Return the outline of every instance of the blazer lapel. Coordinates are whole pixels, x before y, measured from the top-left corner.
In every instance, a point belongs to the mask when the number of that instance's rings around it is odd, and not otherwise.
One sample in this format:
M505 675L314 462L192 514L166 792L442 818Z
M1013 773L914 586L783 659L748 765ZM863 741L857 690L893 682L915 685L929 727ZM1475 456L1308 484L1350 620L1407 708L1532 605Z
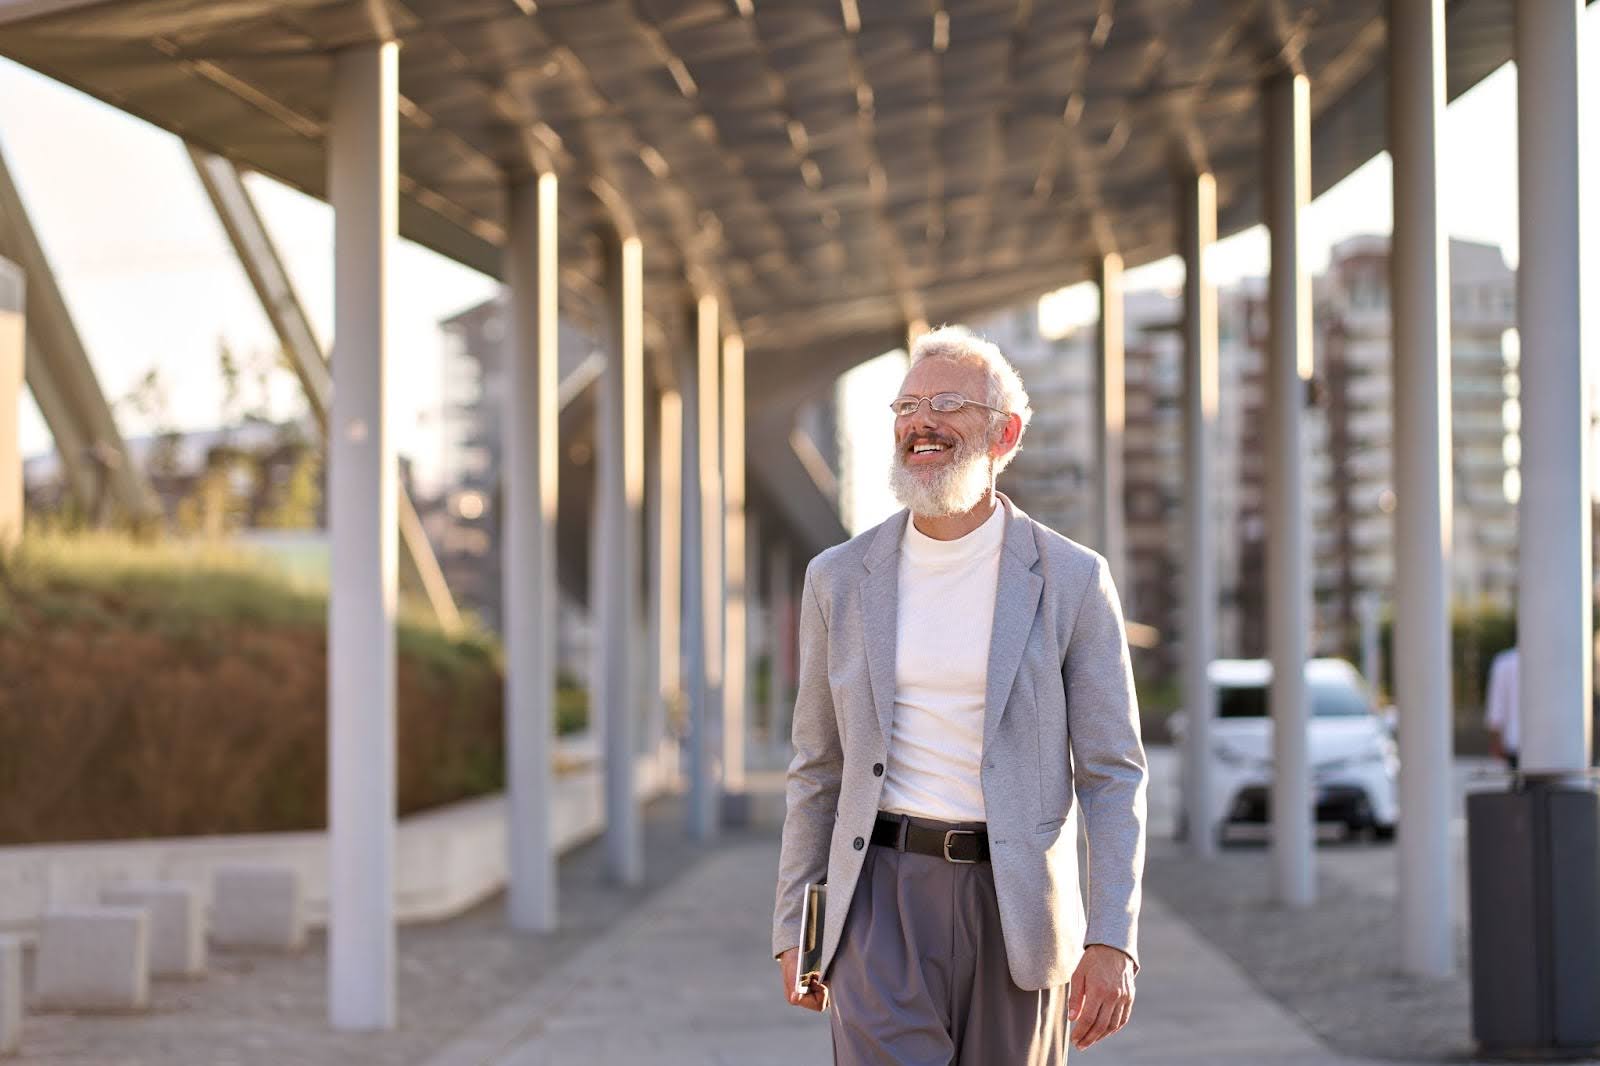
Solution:
M885 745L890 741L894 701L898 625L898 577L900 549L909 512L903 511L882 525L864 561L868 571L861 583L863 631L870 686Z
M1038 557L1030 518L1012 507L1008 498L1001 496L1008 511L1008 525L1000 562L986 686L983 738L986 747L990 744L1001 719L1019 668L1042 594L1043 578L1031 568Z

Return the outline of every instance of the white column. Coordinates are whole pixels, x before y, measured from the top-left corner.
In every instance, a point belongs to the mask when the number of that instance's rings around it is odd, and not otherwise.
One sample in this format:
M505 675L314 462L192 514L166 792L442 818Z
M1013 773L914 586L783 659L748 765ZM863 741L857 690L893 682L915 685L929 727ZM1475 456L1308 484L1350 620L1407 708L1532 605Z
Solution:
M1311 587L1302 417L1312 365L1309 286L1302 262L1301 217L1310 185L1308 87L1306 77L1284 73L1264 81L1264 203L1270 239L1266 454L1268 647L1273 673L1270 703L1274 726L1275 777L1272 796L1272 836L1277 888L1281 901L1294 907L1314 902L1314 826L1308 744L1309 704L1304 672L1309 642Z
M639 705L641 653L636 625L640 567L640 534L643 475L642 245L636 236L607 237L608 293L613 317L611 350L601 384L597 420L597 498L600 511L598 548L594 563L598 580L597 647L599 654L592 713L603 717L606 813L605 845L609 871L619 884L638 884L644 875L640 816L634 787L635 739Z
M650 728L648 751L659 751L666 734L666 712L682 702L683 500L683 407L680 392L668 388L659 397L657 430L655 527L653 531L655 569L653 582L656 690L653 694L654 714Z
M331 586L329 612L329 1004L332 1026L342 1029L386 1029L395 1023L394 839L395 835L395 618L397 587L397 473L394 443L388 427L387 320L389 262L397 227L397 45L386 43L351 47L335 55L331 127L328 142L328 189L335 216L333 398L329 437L328 512L331 548Z
M509 294L510 320L502 487L503 601L506 675L504 700L508 818L508 914L514 928L538 931L555 929L558 911L555 853L550 821L558 595L555 564L559 458L558 339L558 178L551 172L516 184L509 191L505 271Z
M745 786L745 742L748 720L746 633L746 569L744 345L741 336L729 335L723 340L722 411L723 486L725 614L723 633L723 784L725 792L742 792Z
M8 260L0 259L0 552L9 551L20 542L24 518L22 463L19 434L19 411L24 378L25 341L24 320L24 278L20 269Z
M765 742L771 732L771 720L766 719L760 737L764 743L758 748L753 742L756 721L765 718L768 701L756 701L756 678L768 628L765 616L769 605L760 593L762 568L765 564L766 547L760 512L746 507L745 514L745 564L743 568L745 592L745 623L743 630L745 677L746 736L745 753L747 761L754 755L761 769L767 768L762 755L771 746Z
M1209 665L1215 654L1217 598L1212 476L1218 401L1218 326L1215 288L1207 274L1208 259L1216 239L1216 194L1213 174L1186 174L1178 178L1179 244L1185 266L1183 412L1185 510L1184 551L1183 705L1187 716L1184 758L1185 803L1188 849L1197 856L1211 856L1216 850L1215 822L1220 813L1211 807L1211 726L1215 711L1215 693L1209 678Z
M1101 255L1095 263L1099 305L1095 391L1097 484L1097 547L1107 560L1111 573L1125 603L1131 600L1131 589L1127 582L1126 540L1124 506L1124 439L1125 419L1123 262L1115 252Z
M1521 770L1529 776L1562 778L1588 767L1592 745L1590 710L1592 616L1590 478L1588 456L1589 394L1582 347L1582 274L1580 235L1579 34L1580 0L1531 0L1515 5L1515 48L1518 76L1518 130L1521 255L1518 273L1522 440L1517 614L1520 652Z
M769 671L770 681L768 692L772 749L780 755L778 766L788 763L785 754L791 744L790 719L792 706L789 683L793 653L791 648L792 630L790 619L792 611L792 564L790 547L786 540L779 538L774 540L767 553L767 576Z
M716 837L720 826L720 751L715 745L717 708L715 679L719 670L720 568L718 547L721 505L718 390L719 332L717 300L703 295L696 306L696 352L683 373L684 471L683 525L684 668L689 717L688 743L689 791L688 829L692 838L704 841Z
M1452 489L1451 478L1450 337L1447 313L1448 263L1438 198L1438 128L1444 105L1445 46L1443 0L1389 0L1389 147L1393 160L1394 219L1391 258L1395 495L1395 694L1399 717L1401 819L1398 853L1402 955L1405 971L1418 976L1443 977L1455 970L1449 826L1453 807L1451 776L1453 706L1450 661L1449 590Z

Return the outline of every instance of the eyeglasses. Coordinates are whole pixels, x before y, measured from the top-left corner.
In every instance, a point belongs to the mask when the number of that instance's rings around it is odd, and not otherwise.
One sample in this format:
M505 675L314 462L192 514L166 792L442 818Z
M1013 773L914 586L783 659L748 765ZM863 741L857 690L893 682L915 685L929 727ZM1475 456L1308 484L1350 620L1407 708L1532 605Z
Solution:
M928 402L932 411L945 414L954 413L969 405L979 407L1003 415L1010 413L1003 409L969 399L957 392L943 392L930 396L916 396L904 395L897 398L889 404L890 410L898 417L908 417L916 414L924 401Z

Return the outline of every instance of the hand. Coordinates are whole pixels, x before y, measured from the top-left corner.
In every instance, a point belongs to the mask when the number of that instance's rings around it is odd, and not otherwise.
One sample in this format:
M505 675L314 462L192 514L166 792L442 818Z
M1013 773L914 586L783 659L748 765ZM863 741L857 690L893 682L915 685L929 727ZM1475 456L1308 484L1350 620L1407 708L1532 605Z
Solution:
M784 952L779 958L785 996L789 1004L820 1012L825 1011L829 1003L829 993L827 987L817 978L813 977L809 983L809 991L803 995L796 995L794 991L795 980L798 967L799 948L795 947Z
M1088 946L1070 981L1067 1019L1072 1022L1071 1039L1075 1048L1082 1050L1121 1029L1129 1019L1134 999L1134 962L1126 953L1107 945L1093 944Z

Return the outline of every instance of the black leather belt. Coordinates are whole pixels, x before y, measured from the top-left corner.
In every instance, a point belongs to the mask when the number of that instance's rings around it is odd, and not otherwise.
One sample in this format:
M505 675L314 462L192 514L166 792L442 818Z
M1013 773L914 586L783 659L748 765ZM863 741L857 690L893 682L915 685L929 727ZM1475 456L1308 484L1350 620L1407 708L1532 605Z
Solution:
M904 822L905 834L903 850L901 846L902 818L881 815L875 823L871 838L871 844L943 858L954 863L970 864L989 860L989 846L985 829L934 828Z

